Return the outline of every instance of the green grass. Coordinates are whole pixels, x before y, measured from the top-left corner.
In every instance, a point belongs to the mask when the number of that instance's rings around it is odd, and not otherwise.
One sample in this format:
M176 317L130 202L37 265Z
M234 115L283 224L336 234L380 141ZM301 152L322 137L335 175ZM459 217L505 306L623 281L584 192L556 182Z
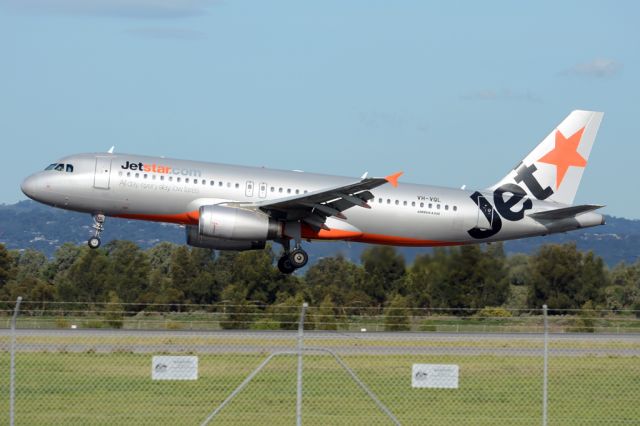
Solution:
M26 353L17 354L17 424L97 424L102 425L177 424L199 424L268 354L227 354L199 356L199 379L195 381L151 381L151 355L127 353ZM542 357L388 355L349 355L342 358L392 411L403 424L468 425L537 425L541 423ZM550 359L549 402L550 424L640 424L640 359L631 357L555 357ZM353 425L390 424L376 406L328 355L306 355L304 359L304 393L303 420L305 425ZM222 411L214 424L295 424L296 374L296 356L282 356L274 359L237 398ZM411 367L412 363L450 363L460 365L460 388L455 390L411 389ZM4 351L0 356L0 424L7 424L8 382L9 355Z

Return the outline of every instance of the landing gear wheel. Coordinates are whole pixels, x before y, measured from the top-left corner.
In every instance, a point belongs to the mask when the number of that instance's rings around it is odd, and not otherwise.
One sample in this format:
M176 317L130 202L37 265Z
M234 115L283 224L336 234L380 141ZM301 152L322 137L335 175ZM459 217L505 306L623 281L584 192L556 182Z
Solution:
M296 269L304 267L307 263L309 259L308 254L302 249L298 248L293 250L288 256L292 266Z
M88 246L92 249L97 249L101 244L101 240L97 237L91 237L88 241Z
M296 268L292 265L290 258L285 255L279 259L278 262L277 266L281 273L286 274L290 274L294 272Z

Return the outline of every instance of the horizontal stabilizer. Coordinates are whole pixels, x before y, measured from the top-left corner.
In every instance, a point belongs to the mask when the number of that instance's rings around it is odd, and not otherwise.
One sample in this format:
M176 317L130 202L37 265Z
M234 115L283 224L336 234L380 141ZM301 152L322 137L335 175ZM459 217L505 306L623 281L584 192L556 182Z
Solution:
M545 211L529 214L528 216L534 219L539 220L556 220L575 217L575 216L598 209L604 207L603 205L577 205L579 206L574 206Z

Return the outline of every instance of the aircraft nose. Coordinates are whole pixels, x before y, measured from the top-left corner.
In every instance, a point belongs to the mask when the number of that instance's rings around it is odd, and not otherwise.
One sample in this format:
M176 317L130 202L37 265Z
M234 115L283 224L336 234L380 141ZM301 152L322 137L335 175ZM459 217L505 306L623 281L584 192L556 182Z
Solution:
M21 184L21 189L24 194L30 198L35 199L40 191L42 186L41 184L41 180L40 176L35 175L31 175L25 179Z

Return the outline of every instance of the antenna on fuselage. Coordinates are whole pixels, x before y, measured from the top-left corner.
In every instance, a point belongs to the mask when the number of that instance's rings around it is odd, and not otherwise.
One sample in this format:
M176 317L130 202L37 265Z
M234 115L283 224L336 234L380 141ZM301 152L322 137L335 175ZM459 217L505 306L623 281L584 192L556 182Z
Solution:
M116 146L112 146L107 152L110 154L113 154L115 147Z

